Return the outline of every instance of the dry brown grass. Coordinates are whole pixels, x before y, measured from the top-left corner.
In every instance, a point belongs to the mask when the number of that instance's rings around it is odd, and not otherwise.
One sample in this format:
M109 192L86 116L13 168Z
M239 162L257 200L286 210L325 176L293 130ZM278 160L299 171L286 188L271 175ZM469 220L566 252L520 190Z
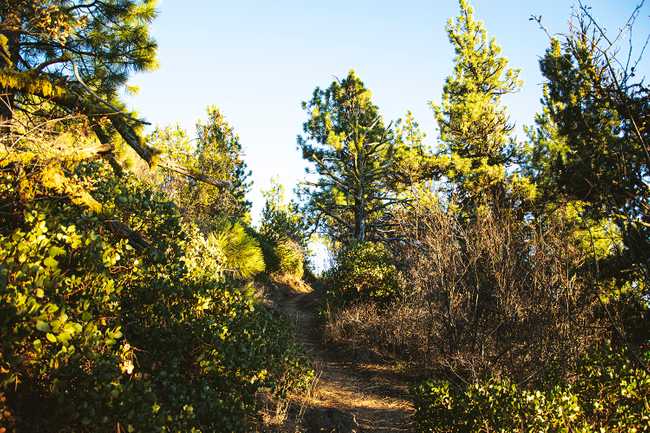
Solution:
M351 305L337 311L332 312L325 325L325 336L328 342L343 345L359 357L384 358L399 360L406 360L413 359L418 348L424 348L428 346L427 333L422 332L422 326L426 317L425 312L420 306L407 303L395 303L388 309L371 302L365 302Z
M272 284L278 289L282 290L286 293L303 294L307 294L313 292L312 287L301 279L295 276L288 274L276 273L272 273L269 277Z

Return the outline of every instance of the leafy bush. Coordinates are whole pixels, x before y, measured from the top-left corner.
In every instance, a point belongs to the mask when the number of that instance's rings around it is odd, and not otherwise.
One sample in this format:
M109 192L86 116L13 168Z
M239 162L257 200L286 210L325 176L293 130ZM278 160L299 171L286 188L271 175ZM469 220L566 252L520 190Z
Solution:
M268 271L276 273L276 277L283 277L298 280L302 279L304 273L305 255L308 240L305 234L305 228L302 216L298 213L295 203L287 203L283 186L273 178L271 188L263 193L265 198L265 205L262 211L262 218L259 229L259 237Z
M236 242L227 241L224 256L195 230L183 227L176 207L129 175L115 176L108 164L83 162L80 142L62 149L49 142L38 144L40 149L50 149L54 155L9 147L0 158L0 430L28 432L96 431L217 432L246 431L256 409L254 394L262 388L281 394L302 383L307 371L291 337L287 324L256 304L252 293L225 283L223 269L230 253L254 249L235 227Z
M285 240L278 243L275 248L275 255L278 261L278 270L281 274L288 275L299 279L303 277L304 272L304 268L303 266L305 258L302 248L295 242L290 240Z
M397 269L393 263L392 257L389 251L382 243L370 242L357 242L343 249L336 258L336 264L329 272L327 278L332 288L330 292L330 298L335 298L345 302L358 299L373 299L383 301L388 300L397 293L399 285L399 275Z
M214 244L224 257L224 263L226 270L238 278L244 279L248 279L264 271L265 267L264 257L259 242L247 232L243 225L237 222L233 223L227 222L221 229L214 232L208 236L209 243Z
M457 433L484 432L604 432L650 432L650 375L622 354L606 350L583 360L572 383L558 383L546 389L531 390L520 387L507 380L494 379L472 384L463 389L456 388L444 381L428 381L418 386L415 391L416 420L418 432L440 432Z

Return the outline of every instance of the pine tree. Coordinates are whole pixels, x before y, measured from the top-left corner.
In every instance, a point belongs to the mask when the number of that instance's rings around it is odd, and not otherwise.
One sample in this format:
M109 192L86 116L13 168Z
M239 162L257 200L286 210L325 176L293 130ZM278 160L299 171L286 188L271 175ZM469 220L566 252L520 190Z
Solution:
M130 73L155 67L156 44L150 36L148 28L156 13L154 0L107 0L90 2L79 0L0 0L0 92L4 95L0 104L0 122L5 123L16 113L25 112L53 117L82 114L91 117L93 129L103 143L111 142L111 135L118 134L148 163L152 163L155 152L143 145L137 130L141 122L126 112L119 100L119 91L124 88Z
M188 169L197 170L197 161L195 145L187 132L179 125L165 127L158 127L144 139L147 145L158 150L169 159ZM198 183L192 179L169 170L145 170L141 172L139 177L145 178L149 175L151 183L164 192L165 196L175 203L183 211L192 207L191 194L191 189Z
M193 221L205 230L210 231L224 219L241 220L249 224L251 203L245 198L251 188L250 173L243 158L242 147L238 136L217 107L212 106L207 108L207 120L198 122L196 126L196 140L191 140L186 132L178 127L169 127L155 130L147 139L147 143L160 151L162 155L177 165L210 178L215 183L220 183L228 187L217 186L168 170L159 170L157 177L154 181L178 206L188 221Z
M452 199L466 211L485 204L495 205L506 197L506 167L515 155L511 134L513 126L509 121L505 108L500 105L502 96L516 92L521 86L518 70L508 68L508 62L494 38L489 39L484 24L474 19L473 10L466 0L459 0L461 12L455 21L449 20L447 27L448 36L455 50L454 73L446 79L441 105L432 104L440 130L441 148L439 156L443 170L453 186L451 193Z
M615 62L607 58L604 50L593 37L594 28L587 17L578 15L574 32L567 35L564 41L554 39L539 65L546 80L544 85L543 110L536 118L536 127L529 132L533 145L528 168L540 187L544 203L575 202L579 221L592 222L588 227L591 241L607 241L609 258L598 263L601 276L613 276L624 281L635 281L632 286L647 287L647 283L639 284L638 280L650 280L650 190L648 186L650 159L647 146L648 139L647 128L637 129L649 117L648 90L641 84L632 82L635 73L614 66ZM605 233L597 228L606 224L616 225L617 229Z
M271 181L271 187L262 193L265 199L259 231L262 236L268 240L276 244L282 241L289 239L295 242L304 249L307 249L308 238L304 221L302 216L298 211L298 207L295 202L286 200L285 188L275 177Z
M303 191L308 197L312 218L334 239L345 241L354 240L358 241L383 239L391 234L390 207L403 200L397 194L399 179L396 161L396 145L392 124L385 125L377 107L371 100L371 93L352 70L345 79L335 81L326 89L317 88L309 102L304 102L303 107L310 117L304 124L304 136L298 136L298 144L306 160L312 163L318 178Z
M403 189L415 185L419 186L423 183L431 181L437 171L435 159L432 151L424 142L426 135L421 129L412 112L408 111L403 119L398 119L395 125L395 153L394 157L395 161L395 175L399 181L393 183L393 187L401 193Z
M228 182L230 187L226 190L204 183L198 184L195 188L192 196L195 203L207 207L209 215L218 216L224 216L230 218L243 219L249 222L250 218L249 211L252 204L245 198L252 185L249 179L251 174L243 157L242 148L239 137L217 107L212 106L207 108L207 121L198 123L196 127L197 135L197 170L213 179Z

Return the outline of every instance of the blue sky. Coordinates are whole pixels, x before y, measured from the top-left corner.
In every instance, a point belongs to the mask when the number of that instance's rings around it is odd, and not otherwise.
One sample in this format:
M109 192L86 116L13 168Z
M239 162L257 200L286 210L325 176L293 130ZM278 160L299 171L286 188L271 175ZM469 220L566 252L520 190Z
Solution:
M292 0L264 1L164 0L159 3L159 16L151 29L159 45L159 70L134 76L130 83L140 87L140 93L129 98L130 106L155 125L179 124L193 133L195 121L203 116L207 105L218 105L241 137L247 162L253 173L254 185L252 195L254 218L263 204L260 191L267 188L271 177L277 175L289 191L304 175L304 164L296 147L296 138L306 117L300 107L316 86L326 87L335 76L342 77L353 68L372 91L375 101L387 119L396 119L410 109L427 135L428 142L434 146L438 135L428 101L439 101L445 77L451 73L453 53L445 33L446 20L458 13L457 0L403 0L399 1L369 0L302 1ZM527 1L523 0L472 0L476 16L484 21L491 36L495 36L513 67L522 68L523 90L505 100L517 125L530 124L539 106L542 79L537 63L548 44L546 37L529 18L531 14L542 15L546 26L553 32L566 31L572 0ZM635 0L584 0L593 6L593 12L612 33L623 24L636 4ZM638 34L647 34L650 29L650 7L646 5L636 27Z

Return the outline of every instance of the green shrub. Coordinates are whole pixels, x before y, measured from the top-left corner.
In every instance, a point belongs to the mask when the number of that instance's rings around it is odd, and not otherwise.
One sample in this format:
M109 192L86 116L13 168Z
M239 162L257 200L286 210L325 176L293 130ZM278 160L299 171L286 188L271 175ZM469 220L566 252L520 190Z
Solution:
M257 304L251 292L226 283L223 264L233 251L254 249L244 242L228 242L225 257L195 230L182 227L177 209L130 175L115 176L107 163L79 163L74 159L40 159L35 152L12 150L0 156L0 367L0 430L25 432L93 432L102 431L155 432L246 432L256 411L255 393L263 389L282 394L310 377L285 323Z
M387 301L397 294L399 286L398 272L393 262L390 252L382 243L368 242L357 242L347 247L339 253L336 259L336 264L328 273L327 278L332 288L329 294L331 299L337 299L343 302L364 298L369 298L381 301Z
M303 277L304 271L304 254L302 248L295 242L291 240L285 240L278 242L274 249L278 262L278 271L282 274L291 276L300 279Z
M650 375L623 355L608 350L591 356L582 362L572 383L551 383L547 390L530 390L519 387L507 380L492 380L472 384L461 390L445 381L428 381L418 386L415 391L416 422L418 432L447 432L451 433L492 432L650 432Z
M265 263L263 253L259 243L256 239L247 232L243 225L237 222L235 223L226 222L221 229L209 235L208 240L210 244L215 245L224 257L224 263L226 270L232 274L237 278L248 279L264 271L265 269Z
M291 277L299 280L303 277L305 270L304 264L305 260L304 249L295 241L287 238L276 240L270 239L258 233L257 236L263 255L263 259L268 273Z

